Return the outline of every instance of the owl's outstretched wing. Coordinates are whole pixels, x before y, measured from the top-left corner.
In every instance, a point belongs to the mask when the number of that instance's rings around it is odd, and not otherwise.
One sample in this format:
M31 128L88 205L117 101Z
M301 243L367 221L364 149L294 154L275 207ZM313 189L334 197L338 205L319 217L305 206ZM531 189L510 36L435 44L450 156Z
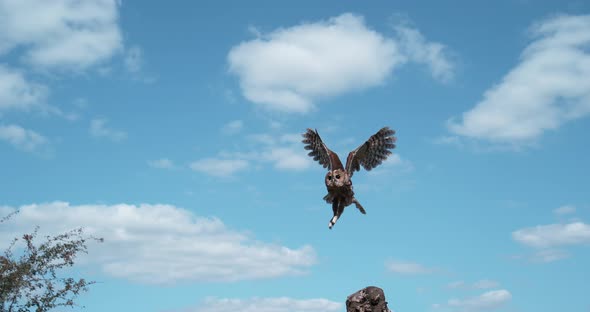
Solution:
M395 148L396 137L394 135L396 132L388 127L384 127L372 136L363 144L353 151L348 154L346 165L346 170L351 177L355 171L359 171L361 166L368 171L378 166L393 152L389 150Z
M327 170L344 169L340 160L337 154L330 150L322 141L317 131L308 128L306 132L302 135L304 139L302 141L305 145L305 149L311 151L307 154L312 157L314 160L319 162L324 168L329 168Z

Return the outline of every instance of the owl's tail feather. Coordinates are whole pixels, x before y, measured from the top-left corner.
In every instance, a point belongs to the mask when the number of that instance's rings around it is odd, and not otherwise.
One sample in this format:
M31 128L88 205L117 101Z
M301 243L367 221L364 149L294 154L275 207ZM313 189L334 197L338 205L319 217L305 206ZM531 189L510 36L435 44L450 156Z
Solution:
M362 205L355 199L357 198L353 198L352 201L355 205L358 210L359 208L359 210L362 214L366 214L366 212Z

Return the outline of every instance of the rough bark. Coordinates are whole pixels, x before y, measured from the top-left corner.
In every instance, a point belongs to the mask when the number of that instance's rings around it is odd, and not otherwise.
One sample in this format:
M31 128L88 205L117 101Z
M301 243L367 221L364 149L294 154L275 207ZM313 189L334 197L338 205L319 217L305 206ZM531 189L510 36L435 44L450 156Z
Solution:
M387 306L387 302L383 291L381 288L373 286L369 286L354 293L347 297L346 304L347 312L391 312Z

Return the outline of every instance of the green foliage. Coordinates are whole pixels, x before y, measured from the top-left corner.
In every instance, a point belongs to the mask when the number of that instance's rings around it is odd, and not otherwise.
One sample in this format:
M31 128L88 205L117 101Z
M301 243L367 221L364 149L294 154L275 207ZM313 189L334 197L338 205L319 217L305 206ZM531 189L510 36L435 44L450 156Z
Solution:
M75 229L56 236L46 236L43 242L36 244L38 226L32 234L24 234L21 239L24 244L23 250L18 249L19 256L15 255L15 247L20 239L16 237L0 257L0 312L44 312L60 307L76 307L75 299L80 293L88 290L88 286L96 282L68 277L61 277L58 273L75 264L75 259L79 253L87 253L87 239L103 242L101 238L85 237L81 228ZM0 224L5 222L17 212L0 219Z

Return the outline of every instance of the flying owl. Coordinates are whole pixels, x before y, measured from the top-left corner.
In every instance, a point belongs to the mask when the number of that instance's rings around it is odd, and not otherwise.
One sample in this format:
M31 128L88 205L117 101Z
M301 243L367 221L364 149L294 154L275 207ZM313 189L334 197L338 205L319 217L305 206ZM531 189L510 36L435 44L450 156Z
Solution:
M380 165L392 152L389 150L395 148L395 131L387 127L383 127L363 144L353 151L349 153L346 163L346 167L343 166L337 154L330 150L322 141L317 131L308 128L303 135L304 139L302 141L305 145L305 149L311 151L307 154L320 163L323 167L329 169L324 179L328 193L323 199L328 203L332 203L333 215L329 223L329 229L332 228L343 212L344 208L354 203L356 207L363 214L367 213L361 204L355 199L351 178L355 171L359 171L361 166L368 171Z

